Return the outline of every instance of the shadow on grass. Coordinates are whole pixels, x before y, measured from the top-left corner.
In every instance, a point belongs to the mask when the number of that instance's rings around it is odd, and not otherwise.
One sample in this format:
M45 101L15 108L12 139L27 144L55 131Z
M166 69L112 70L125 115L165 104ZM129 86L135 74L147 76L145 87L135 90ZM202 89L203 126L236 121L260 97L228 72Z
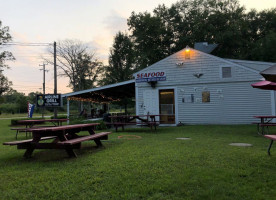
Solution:
M103 145L104 146L100 147L95 146L94 142L92 143L88 143L86 142L82 144L80 149L74 149L75 154L76 152L77 158L69 158L67 152L63 149L54 149L34 150L34 151L31 158L24 158L23 156L26 150L22 150L18 151L18 153L6 156L1 158L0 162L5 163L5 166L9 166L7 165L13 166L19 164L21 165L25 163L36 162L54 162L73 161L77 161L78 157L84 157L92 155L90 154L95 154L95 156L100 152L105 150L106 149L110 149L114 147L114 145L119 145L117 144L124 142L115 138L115 139L108 140L104 140L102 141Z

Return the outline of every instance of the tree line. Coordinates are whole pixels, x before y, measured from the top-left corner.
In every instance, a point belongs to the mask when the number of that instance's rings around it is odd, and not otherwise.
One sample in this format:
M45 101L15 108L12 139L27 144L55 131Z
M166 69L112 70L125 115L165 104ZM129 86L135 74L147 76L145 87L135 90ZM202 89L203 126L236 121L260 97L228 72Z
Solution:
M127 21L129 34L118 32L114 39L114 43L110 51L109 64L105 69L105 77L102 81L103 84L107 84L132 79L132 73L142 69L188 46L193 47L196 42L206 42L219 45L211 54L224 58L240 59L260 61L276 62L276 8L260 11L259 12L253 9L247 12L245 7L241 6L237 0L181 0L168 7L164 5L160 5L151 12L143 12L137 13L133 12Z
M97 59L95 53L89 49L88 45L80 41L74 40L63 40L58 42L57 47L57 64L60 76L65 76L69 78L69 86L74 91L82 90L98 86L121 82L132 79L132 74L188 46L192 47L197 42L205 42L218 44L218 47L211 54L225 58L252 60L261 61L276 62L276 8L261 11L251 10L247 12L245 7L241 6L238 0L180 0L168 7L164 5L159 5L151 12L132 12L127 21L128 31L117 33L109 53L108 65L104 66L102 62ZM7 69L6 60L14 60L13 56L10 52L2 51L0 55L0 96L11 88L12 83L2 74L2 70ZM12 37L10 36L8 27L1 27L1 20L0 23L0 49L2 44L11 41ZM48 51L52 56L54 50L50 48ZM46 62L53 64L52 61L45 58Z

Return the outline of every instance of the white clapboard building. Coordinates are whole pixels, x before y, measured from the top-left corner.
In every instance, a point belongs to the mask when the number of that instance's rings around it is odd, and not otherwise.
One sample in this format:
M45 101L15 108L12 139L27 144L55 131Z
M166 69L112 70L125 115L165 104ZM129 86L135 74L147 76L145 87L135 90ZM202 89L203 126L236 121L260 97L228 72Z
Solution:
M69 116L69 103L71 100L78 101L85 101L105 103L109 103L122 98L135 96L136 104L136 114L139 115L151 114L160 115L159 122L164 125L191 124L249 124L257 120L252 116L261 115L275 115L275 95L274 91L256 89L251 87L251 84L258 82L263 78L259 73L276 63L250 61L226 59L220 58L204 52L190 48L186 48L134 74L135 80L131 80L101 87L61 95L67 99L68 118Z
M258 115L275 115L275 95L274 91L255 89L251 87L251 84L260 81L263 77L258 73L276 63L223 59L188 47L138 72L134 74L135 78L136 115L151 114L163 115L160 118L161 124L167 124L176 125L180 122L184 124L248 124L257 120L252 117Z

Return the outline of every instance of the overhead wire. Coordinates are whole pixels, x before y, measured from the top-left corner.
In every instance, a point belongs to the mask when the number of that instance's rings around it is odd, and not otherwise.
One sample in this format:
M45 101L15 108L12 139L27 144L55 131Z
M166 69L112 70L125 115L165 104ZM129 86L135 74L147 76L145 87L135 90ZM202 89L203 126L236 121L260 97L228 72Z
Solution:
M7 42L9 43L4 43L0 45L11 46L49 46L54 44L52 43L30 43L16 42Z

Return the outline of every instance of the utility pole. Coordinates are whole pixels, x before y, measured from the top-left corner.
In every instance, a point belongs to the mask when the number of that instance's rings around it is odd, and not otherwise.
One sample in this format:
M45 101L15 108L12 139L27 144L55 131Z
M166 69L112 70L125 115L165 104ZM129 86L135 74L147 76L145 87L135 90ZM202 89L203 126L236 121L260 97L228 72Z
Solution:
M56 59L56 42L54 42L54 94L57 94L57 74ZM54 118L57 119L57 108L54 108Z
M45 64L46 65L48 65L43 63L42 65L38 65L40 66L44 66L42 67L44 68L39 70L41 71L42 69L43 72L43 95L45 95L45 71L47 72L50 70L45 70ZM44 106L42 109L42 118L44 118L45 108Z

